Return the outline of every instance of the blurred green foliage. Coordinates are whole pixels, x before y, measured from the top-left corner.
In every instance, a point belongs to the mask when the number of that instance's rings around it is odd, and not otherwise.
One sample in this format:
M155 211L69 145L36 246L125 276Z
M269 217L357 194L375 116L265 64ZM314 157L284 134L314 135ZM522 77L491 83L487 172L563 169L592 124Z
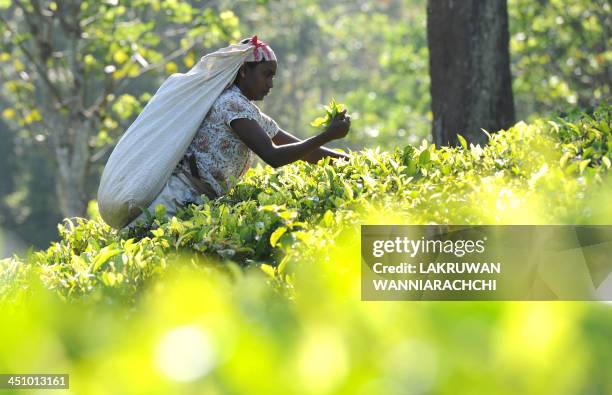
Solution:
M316 1L299 0L290 2L271 2L268 7L256 8L245 5L236 10L246 31L255 31L272 45L279 56L279 70L276 87L261 107L289 130L303 136L308 134L304 124L316 115L329 96L333 96L353 109L354 119L348 146L354 149L378 146L387 150L408 143L414 144L425 138L430 139L429 63L426 35L426 2L418 0L362 1ZM606 1L511 0L509 6L511 67L517 119L531 120L573 107L592 108L600 101L610 97L610 36L610 4ZM274 24L261 24L274 19Z
M609 305L598 303L369 303L360 301L359 232L360 223L433 223L475 224L492 223L606 223L612 215L608 202L612 195L609 170L612 156L611 107L603 104L592 114L575 112L563 118L543 119L494 134L486 147L437 148L426 143L389 152L370 150L353 154L349 162L296 163L274 171L268 167L255 169L225 197L183 210L177 217L166 218L162 209L135 231L113 231L99 219L70 221L60 226L61 241L22 260L18 257L0 261L0 337L0 370L7 372L45 371L70 372L73 392L90 394L245 393L285 394L289 393L322 394L418 393L603 394L612 391L612 383L606 370L612 355L606 351L612 324Z
M352 108L352 130L347 138L335 144L354 149L379 146L386 150L407 143L415 143L428 136L430 125L428 59L424 0L358 1L319 1L297 0L289 2L270 2L267 7L252 7L248 2L242 3L236 11L245 32L256 32L273 47L279 60L279 65L275 88L262 104L262 109L278 121L281 127L299 136L305 137L315 132L306 127L307 123L319 114L330 96Z
M46 371L69 373L71 392L82 394L348 394L437 394L480 393L541 395L608 394L612 389L608 368L612 360L607 346L612 329L611 306L601 303L481 302L411 303L361 302L355 260L359 259L356 248L341 249L357 239L349 238L337 246L327 247L324 254L332 260L326 267L303 265L296 278L296 300L281 299L255 270L231 278L202 267L193 267L188 261L172 260L165 276L144 292L136 305L62 303L41 288L33 288L34 296L16 312L0 316L0 368L3 372Z
M610 48L612 33L612 6L607 0L584 1L540 0L536 1L524 0L511 0L508 2L511 33L511 47L512 69L514 80L513 89L519 119L534 118L553 111L562 112L568 107L593 108L603 99L609 99L611 94L612 72L612 52Z
M0 7L7 32L0 43L3 81L2 91L5 104L13 104L3 110L3 118L21 128L20 133L34 139L34 132L42 133L41 141L60 131L53 130L53 117L47 111L57 111L66 121L70 120L70 99L84 118L90 118L96 133L91 137L90 146L95 149L108 146L138 114L151 96L149 85L144 90L137 84L128 87L129 81L148 74L147 85L157 83L168 74L193 66L204 49L223 42L240 38L237 17L231 11L214 8L199 9L186 2L150 0L132 2L127 6L114 1L101 2L91 1L80 1L75 10L73 4L59 5L53 1L37 2L8 2ZM80 37L61 37L61 33L74 33L67 23L74 23ZM50 34L60 35L55 41L31 25L38 23ZM50 97L38 97L45 91ZM82 95L76 98L69 96L75 93ZM47 109L50 102L57 106ZM35 125L32 132L28 125ZM157 79L149 78L156 74Z

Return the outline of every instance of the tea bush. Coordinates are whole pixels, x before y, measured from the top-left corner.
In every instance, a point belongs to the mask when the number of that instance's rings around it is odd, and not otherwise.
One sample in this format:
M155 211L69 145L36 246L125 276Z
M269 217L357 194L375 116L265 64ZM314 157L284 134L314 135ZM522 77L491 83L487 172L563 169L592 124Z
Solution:
M0 370L4 372L54 372L70 374L70 391L81 394L348 394L462 393L581 394L611 393L609 338L612 328L610 305L599 302L364 302L360 300L359 224L454 223L607 223L612 217L610 175L610 106L601 106L592 114L578 114L525 124L494 134L486 147L438 148L425 144L384 153L374 149L352 154L349 162L296 163L276 170L266 167L253 169L227 196L182 210L176 217L167 218L159 208L148 221L132 231L113 231L99 219L92 204L91 220L72 218L59 225L60 239L46 250L0 261Z
M167 218L161 205L148 221L134 229L114 231L93 212L93 219L71 218L58 225L60 239L44 251L32 252L24 259L17 257L0 261L0 298L5 301L24 296L28 291L28 277L32 275L63 298L119 299L132 301L147 282L165 271L173 257L187 256L191 266L198 266L204 257L213 259L216 267L232 276L239 275L240 267L259 268L269 275L269 281L279 291L291 296L296 266L321 261L321 253L344 233L359 232L358 224L375 222L408 223L498 224L511 223L606 223L606 207L595 196L608 185L612 143L610 127L611 107L604 103L591 114L577 112L549 120L539 120L531 124L519 123L508 130L489 135L489 144L484 147L465 144L456 148L433 146L424 141L420 146L406 146L387 153L374 148L351 153L351 160L333 162L327 157L316 166L300 161L275 170L269 167L252 168L228 195L183 209L175 217Z

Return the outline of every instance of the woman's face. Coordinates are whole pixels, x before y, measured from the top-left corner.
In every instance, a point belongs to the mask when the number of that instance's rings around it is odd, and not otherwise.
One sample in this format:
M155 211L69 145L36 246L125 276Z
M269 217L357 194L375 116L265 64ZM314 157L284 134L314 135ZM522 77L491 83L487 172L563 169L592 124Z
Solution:
M244 76L240 81L239 85L244 94L250 100L263 100L264 96L266 96L273 87L273 79L276 73L277 65L277 61L265 61L260 63L255 68L250 68L246 66L242 66L245 72Z

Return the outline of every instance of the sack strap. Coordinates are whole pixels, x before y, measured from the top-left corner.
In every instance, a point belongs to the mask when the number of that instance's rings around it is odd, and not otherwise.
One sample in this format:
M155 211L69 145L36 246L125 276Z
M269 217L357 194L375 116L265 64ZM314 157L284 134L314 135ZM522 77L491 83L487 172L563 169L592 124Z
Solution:
M183 170L178 174L179 178L184 182L191 186L200 194L204 194L210 199L215 199L217 196L217 194L207 182L203 181L199 175L195 158L192 154L188 158L189 168L190 166L190 172Z

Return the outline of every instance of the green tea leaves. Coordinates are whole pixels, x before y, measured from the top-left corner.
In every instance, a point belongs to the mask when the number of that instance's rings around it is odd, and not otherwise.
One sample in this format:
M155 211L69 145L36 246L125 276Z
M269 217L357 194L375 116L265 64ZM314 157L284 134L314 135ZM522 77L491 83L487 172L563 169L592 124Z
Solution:
M94 260L92 266L92 272L95 272L97 270L109 259L123 252L123 249L114 248L115 244L102 248Z
M271 284L284 292L292 287L290 280L298 264L330 248L340 233L353 230L373 217L379 221L423 223L514 223L537 215L540 222L590 221L584 216L595 209L588 205L588 193L610 179L612 139L609 129L611 106L602 106L594 114L552 122L542 120L529 124L521 122L509 129L493 134L487 146L471 145L460 135L461 147L438 147L425 141L417 146L399 147L392 152L370 149L352 153L350 161L336 163L327 158L315 165L297 162L275 170L268 166L251 169L228 195L184 208L174 217L168 219L162 205L141 225L130 231L115 231L99 220L71 219L58 226L61 239L46 250L34 253L18 265L0 262L0 276L10 277L17 267L39 274L45 285L66 298L88 295L102 287L129 298L135 297L145 281L164 272L172 259L187 253L194 265L201 265L201 259L219 261L220 266L234 272L237 265L257 267L266 273ZM25 280L13 280L11 288L25 287ZM330 114L342 107L333 101L329 106Z
M270 239L270 243L273 248L276 247L277 243L281 236L285 234L287 230L287 228L283 226L280 226L271 234Z
M340 103L336 103L335 99L332 98L331 102L328 105L324 106L325 112L326 112L324 117L318 117L310 123L310 125L317 128L326 127L330 124L332 120L336 115L336 114L345 110L346 108L345 104Z
M457 137L460 143L461 147L463 147L464 150L467 150L468 148L467 142L465 138L462 135L458 134L457 133Z

